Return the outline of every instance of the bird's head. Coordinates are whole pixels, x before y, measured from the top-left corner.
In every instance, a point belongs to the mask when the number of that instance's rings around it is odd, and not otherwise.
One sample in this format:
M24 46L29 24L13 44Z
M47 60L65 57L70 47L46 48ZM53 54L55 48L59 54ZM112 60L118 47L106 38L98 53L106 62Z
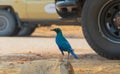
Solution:
M55 29L51 29L51 31L56 31L54 32L58 33L62 32L60 28L53 28Z

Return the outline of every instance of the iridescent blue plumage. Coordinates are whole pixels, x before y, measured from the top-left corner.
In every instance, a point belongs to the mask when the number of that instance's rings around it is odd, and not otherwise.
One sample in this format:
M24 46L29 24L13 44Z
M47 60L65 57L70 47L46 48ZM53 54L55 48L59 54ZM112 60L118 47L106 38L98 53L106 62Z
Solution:
M65 38L62 33L61 29L60 28L56 28L52 30L55 31L57 34L56 39L56 43L58 46L62 54L63 55L64 55L64 51L67 51L68 52L68 56L69 58L69 53L71 53L74 58L78 59L78 57L74 52L70 44Z

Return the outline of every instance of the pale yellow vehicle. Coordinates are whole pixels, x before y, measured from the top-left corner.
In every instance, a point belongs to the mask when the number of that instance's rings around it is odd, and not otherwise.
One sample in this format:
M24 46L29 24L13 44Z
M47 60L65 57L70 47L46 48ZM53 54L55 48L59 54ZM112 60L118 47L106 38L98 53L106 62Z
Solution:
M38 24L43 25L60 24L72 24L70 23L74 24L78 24L79 23L75 21L77 20L72 20L71 22L71 19L67 20L69 19L60 20L62 19L57 13L55 6L55 0L0 0L0 36L10 36L14 35L23 36L30 35L38 25Z

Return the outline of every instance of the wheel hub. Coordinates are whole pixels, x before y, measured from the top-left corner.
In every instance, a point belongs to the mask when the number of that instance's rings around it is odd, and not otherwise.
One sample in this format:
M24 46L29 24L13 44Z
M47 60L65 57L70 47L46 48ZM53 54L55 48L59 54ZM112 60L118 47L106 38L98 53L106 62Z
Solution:
M118 27L116 28L120 29L120 12L117 12L115 15L114 20L113 18L114 24Z
M1 20L0 23L0 28L4 26L3 22Z
M120 43L120 1L116 0L112 0L114 1L110 1L110 3L106 4L103 9L102 9L100 14L100 18L98 18L100 23L100 25L98 26L100 26L99 29L100 27L100 31L103 37L111 41L116 43Z
M0 30L4 30L5 29L7 25L6 21L7 21L5 17L0 16Z

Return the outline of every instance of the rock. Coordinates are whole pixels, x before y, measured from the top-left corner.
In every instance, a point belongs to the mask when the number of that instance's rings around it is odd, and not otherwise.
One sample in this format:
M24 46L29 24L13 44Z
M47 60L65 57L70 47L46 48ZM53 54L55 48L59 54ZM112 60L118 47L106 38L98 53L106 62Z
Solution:
M64 61L65 62L61 62L58 60L38 60L40 61L35 61L28 63L24 64L22 68L21 69L20 74L74 74L74 71L72 66L70 62Z
M62 61L64 62L61 62L60 67L60 74L74 74L74 71L72 66L70 62L66 61Z

